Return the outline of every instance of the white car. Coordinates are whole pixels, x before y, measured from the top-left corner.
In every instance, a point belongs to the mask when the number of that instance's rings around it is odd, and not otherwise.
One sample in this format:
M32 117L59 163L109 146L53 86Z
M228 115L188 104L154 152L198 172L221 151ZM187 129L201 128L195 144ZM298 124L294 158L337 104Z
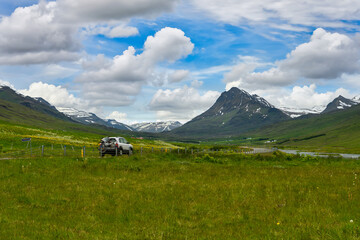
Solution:
M110 154L114 156L117 155L121 155L126 154L131 155L133 152L133 147L125 138L121 137L104 137L99 144L99 152L102 157L106 154Z

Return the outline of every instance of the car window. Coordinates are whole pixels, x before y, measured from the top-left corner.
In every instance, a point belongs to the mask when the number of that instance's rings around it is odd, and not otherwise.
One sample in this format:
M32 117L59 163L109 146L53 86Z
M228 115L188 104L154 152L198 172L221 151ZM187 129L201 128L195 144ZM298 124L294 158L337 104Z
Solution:
M125 143L125 139L123 138L119 138L119 140L121 143Z
M116 139L112 138L109 140L109 143L115 143L116 141Z

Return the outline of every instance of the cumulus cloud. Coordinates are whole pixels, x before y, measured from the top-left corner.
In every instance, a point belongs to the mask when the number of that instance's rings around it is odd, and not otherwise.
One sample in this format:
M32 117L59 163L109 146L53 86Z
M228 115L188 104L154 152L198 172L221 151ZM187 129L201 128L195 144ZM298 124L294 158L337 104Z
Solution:
M158 63L167 62L173 62L190 54L194 47L189 38L185 36L184 32L179 29L166 27L162 29L153 36L148 37L144 45L144 51L140 54L136 54L135 48L131 46L120 55L115 56L113 59L107 59L100 55L93 61L82 63L86 70L76 79L83 84L84 98L91 100L95 105L108 104L112 106L123 106L131 104L134 100L134 96L140 93L141 88L144 84L157 85L161 85L167 81L181 81L189 73L181 69L170 74L170 78L165 74L159 73L156 67Z
M51 104L56 107L62 107L75 108L81 110L89 110L89 103L77 97L72 94L65 88L61 86L57 86L41 82L35 82L30 85L28 89L18 90L21 94L32 97L41 97L47 101Z
M216 100L220 95L220 93L216 91L208 91L202 94L194 88L186 86L182 88L178 88L173 90L168 89L164 90L161 89L156 92L151 101L149 105L150 110L155 111L159 119L187 121L191 119L206 110L214 104Z
M77 28L72 25L63 24L57 21L55 16L56 6L56 2L49 2L41 1L39 4L28 7L18 8L9 16L2 17L0 21L0 51L1 55L0 60L0 64L33 64L75 60L79 57L77 53L81 45L77 37Z
M102 34L110 38L126 37L136 35L139 33L137 28L125 25L131 17L154 17L165 11L169 11L173 9L178 0L134 0L130 1L116 0L60 0L47 2L46 0L40 0L40 3L27 7L19 7L9 16L4 16L0 18L0 64L6 65L33 64L53 63L65 61L74 61L79 59L79 53L82 47L81 43L82 37L80 33L80 29L85 29L85 32L95 34Z
M195 45L191 42L190 38L186 37L184 32L179 29L175 28L165 27L156 33L155 36L149 36L146 41L144 45L145 50L143 54L145 58L152 62L161 62L163 61L174 62L179 59L187 56L192 53Z
M360 70L359 62L360 60L360 44L344 34L334 33L328 32L321 28L315 30L309 42L300 45L294 50L288 54L286 60L279 63L279 68L283 71L295 71L296 74L304 77L317 79L321 78L332 79L339 77L344 73L354 73Z
M217 20L234 25L253 24L261 24L270 25L276 28L297 31L302 31L305 29L297 26L335 27L355 27L350 23L343 21L359 20L360 2L354 1L347 1L327 0L319 1L307 0L303 1L283 0L259 0L255 1L251 0L228 0L225 2L214 0L192 0L193 4L200 10L204 11Z
M321 28L315 30L309 42L302 44L298 46L286 56L286 59L275 62L270 69L262 72L256 70L265 65L258 61L243 61L237 65L229 72L224 75L224 81L227 85L226 88L228 89L234 86L251 90L260 89L265 89L269 87L279 86L287 86L295 83L298 79L303 78L313 81L320 79L334 79L346 74L352 74L360 72L360 44L352 38L343 34L328 32Z

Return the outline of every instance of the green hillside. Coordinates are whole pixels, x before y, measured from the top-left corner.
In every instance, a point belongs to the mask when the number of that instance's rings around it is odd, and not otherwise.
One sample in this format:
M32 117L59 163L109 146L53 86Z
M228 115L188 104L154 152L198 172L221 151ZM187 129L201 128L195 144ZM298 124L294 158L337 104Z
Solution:
M275 144L278 146L287 146L316 150L344 152L353 152L360 153L360 105L344 110L318 115L314 115L279 123L263 128L257 130L247 134L247 137L260 138L271 140L276 140Z

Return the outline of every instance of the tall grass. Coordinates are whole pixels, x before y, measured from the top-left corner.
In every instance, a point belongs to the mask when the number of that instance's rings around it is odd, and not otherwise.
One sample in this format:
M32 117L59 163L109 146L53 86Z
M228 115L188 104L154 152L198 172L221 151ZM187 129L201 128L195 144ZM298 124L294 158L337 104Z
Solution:
M264 155L218 154L201 154L187 155L170 153L136 155L130 156L97 158L59 157L0 161L0 238L5 239L358 239L360 235L360 184L358 176L360 172L360 164L357 160L328 159L294 156L279 153Z

